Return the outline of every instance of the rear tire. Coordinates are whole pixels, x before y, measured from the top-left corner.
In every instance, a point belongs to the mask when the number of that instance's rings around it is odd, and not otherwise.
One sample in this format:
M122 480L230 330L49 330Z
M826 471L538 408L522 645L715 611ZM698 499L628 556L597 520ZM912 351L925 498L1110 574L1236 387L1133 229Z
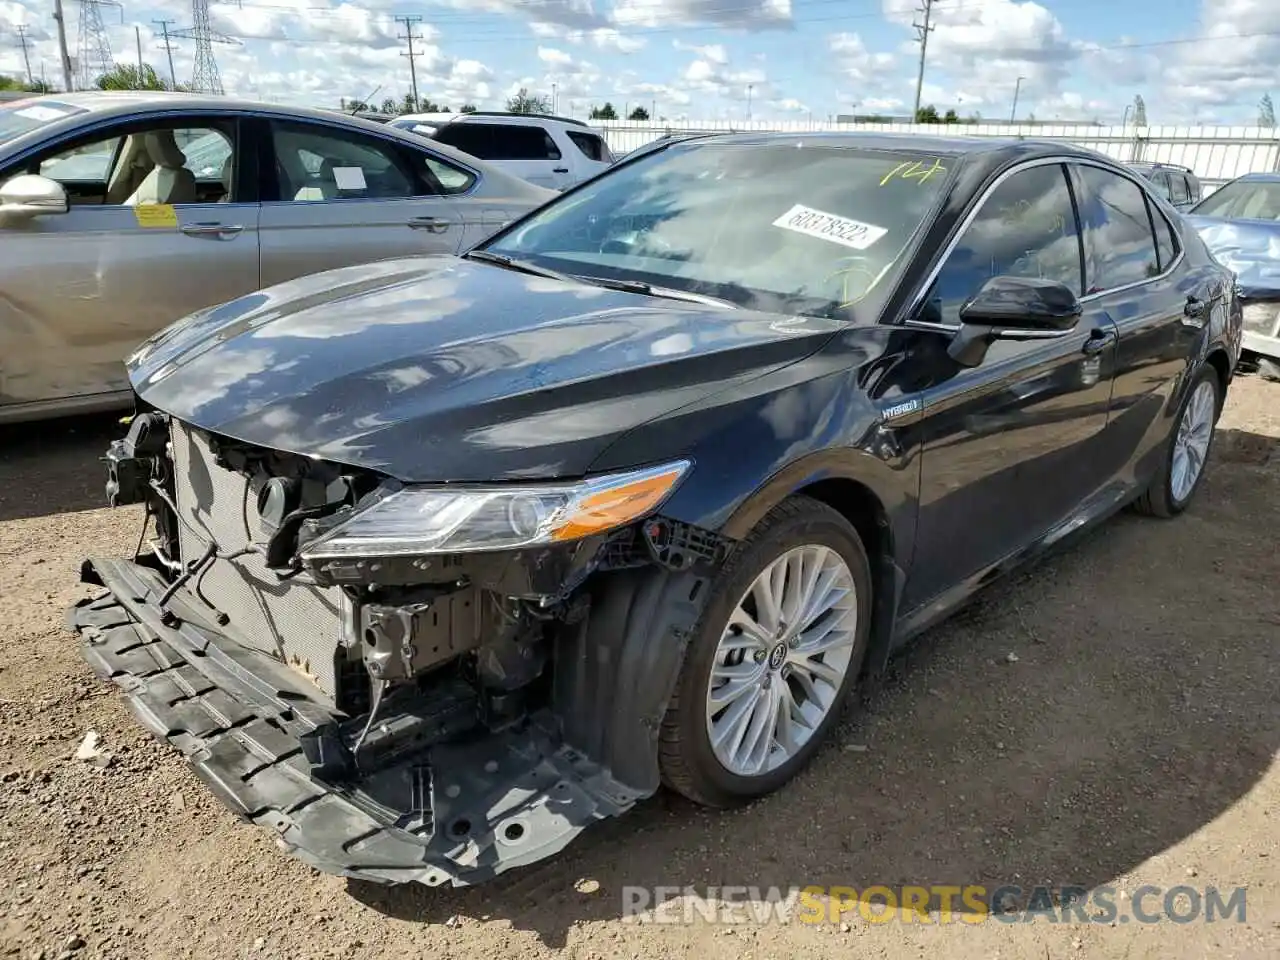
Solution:
M666 785L701 805L731 807L776 791L806 766L834 726L866 660L872 605L872 576L864 547L854 527L837 510L803 495L777 505L733 554L712 585L712 595L694 632L680 677L661 729L660 760Z
M1187 389L1166 442L1160 467L1147 489L1135 502L1134 507L1139 513L1160 518L1170 518L1181 514L1190 503L1203 478L1222 401L1222 388L1217 371L1206 363L1199 368Z

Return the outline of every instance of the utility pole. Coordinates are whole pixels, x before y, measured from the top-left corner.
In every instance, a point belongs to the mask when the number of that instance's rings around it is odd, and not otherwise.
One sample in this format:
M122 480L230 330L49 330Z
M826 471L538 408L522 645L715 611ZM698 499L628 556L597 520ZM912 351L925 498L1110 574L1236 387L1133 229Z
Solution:
M29 48L31 43L26 34L27 27L20 23L16 28L19 44L22 48L28 84L30 86L34 86L34 77L32 71L29 54Z
M747 86L746 113L748 122L752 119L751 107L753 88L754 84L748 84Z
M423 17L416 15L404 15L393 18L398 22L403 23L407 34L397 39L408 40L408 53L401 53L409 59L411 78L411 92L415 111L420 110L420 103L416 75L416 55L413 44L415 39L423 39L419 36L415 36L413 32L413 25L421 21Z
M142 82L144 67L140 34L140 28L135 24L135 36L137 56L137 61L139 82Z
M57 25L57 29L61 66L63 77L64 91L69 92L73 91L71 63L67 45L65 22L62 4L62 0L54 0L54 18Z
M926 60L928 35L936 28L931 22L933 0L923 0L923 7L917 10L923 14L923 23L912 23L917 32L920 44L920 54L916 87L914 111L912 119L916 123L921 107L922 88Z
M160 19L151 21L161 27L164 43L164 48L167 54L171 85L171 90L176 90L177 86L172 54L173 48L169 38L169 25L175 23L175 20L167 19Z
M1016 114L1021 82L1027 78L1018 76L1016 81L1012 107L1010 117L1010 124L1015 123Z

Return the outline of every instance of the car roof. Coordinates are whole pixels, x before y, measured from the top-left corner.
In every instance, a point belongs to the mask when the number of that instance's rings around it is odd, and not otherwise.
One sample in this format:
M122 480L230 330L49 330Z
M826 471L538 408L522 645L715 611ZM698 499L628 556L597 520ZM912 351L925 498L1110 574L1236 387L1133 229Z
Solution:
M178 110L225 113L244 112L283 119L304 120L359 129L419 146L422 140L408 131L380 122L338 111L269 103L233 97L162 91L88 91L38 96L39 100L52 104L61 103L86 111L49 124L47 130L72 129L92 116L98 120L129 117ZM500 166L478 159L447 144L435 142L431 146L445 158L521 190L533 185L502 170ZM30 137L43 135L40 130L11 142L20 151L28 148Z
M1120 166L1118 162L1095 151L1060 141L1040 140L1032 138L1001 138L966 136L944 136L872 131L812 131L808 132L782 132L693 134L691 139L675 139L670 144L694 149L735 144L746 145L815 145L930 154L941 156L983 158L984 162L1010 161L1046 156L1064 156L1107 160Z
M1280 182L1280 172L1251 172L1238 177L1237 180L1259 182Z
M589 124L577 119L537 113L515 113L496 111L470 111L468 112L440 112L405 114L395 119L436 124L470 122L480 122L502 124L529 124L556 125L578 129L589 130Z

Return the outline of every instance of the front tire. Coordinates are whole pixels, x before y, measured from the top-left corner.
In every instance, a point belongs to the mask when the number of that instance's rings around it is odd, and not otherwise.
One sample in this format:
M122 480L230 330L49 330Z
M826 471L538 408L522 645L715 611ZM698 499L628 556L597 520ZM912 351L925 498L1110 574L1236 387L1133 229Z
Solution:
M1182 513L1190 503L1203 478L1222 401L1220 380L1215 369L1207 364L1199 369L1187 390L1174 422L1159 469L1145 492L1134 504L1139 513L1168 519Z
M660 757L664 783L690 799L707 806L730 807L776 791L805 767L838 720L842 707L862 668L870 632L872 580L865 549L854 527L833 508L807 497L795 497L774 508L739 547L714 582L712 595L694 632L677 688L662 725Z

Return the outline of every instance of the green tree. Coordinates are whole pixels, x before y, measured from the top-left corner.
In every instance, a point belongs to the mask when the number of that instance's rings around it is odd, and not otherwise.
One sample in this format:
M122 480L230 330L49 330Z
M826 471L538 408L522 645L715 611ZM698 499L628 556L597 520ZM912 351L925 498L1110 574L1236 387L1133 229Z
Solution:
M460 107L459 112L464 114L477 112L477 106L471 103L465 103Z
M628 120L632 121L643 122L650 120L649 112L642 106L636 106L628 116Z
M544 95L531 95L527 89L522 87L516 94L507 99L507 112L518 114L528 114L549 113L551 109L549 99Z
M592 107L590 114L590 119L609 120L617 120L618 116L616 110L610 102L606 102L602 107Z
M95 82L98 89L108 91L133 90L162 91L168 89L168 85L161 79L155 69L148 64L144 64L140 67L130 64L117 64L114 68L98 77Z
M959 118L957 112L953 109L948 109L943 117L942 122L948 124L954 124L959 122Z
M381 112L387 114L396 114L398 111L396 102L393 98L389 97L385 98L381 106Z
M0 91L7 91L41 93L52 93L53 89L51 85L43 81L36 81L32 83L28 83L18 78L0 75Z
M921 108L916 111L915 122L922 124L937 124L942 121L936 109L932 104Z

